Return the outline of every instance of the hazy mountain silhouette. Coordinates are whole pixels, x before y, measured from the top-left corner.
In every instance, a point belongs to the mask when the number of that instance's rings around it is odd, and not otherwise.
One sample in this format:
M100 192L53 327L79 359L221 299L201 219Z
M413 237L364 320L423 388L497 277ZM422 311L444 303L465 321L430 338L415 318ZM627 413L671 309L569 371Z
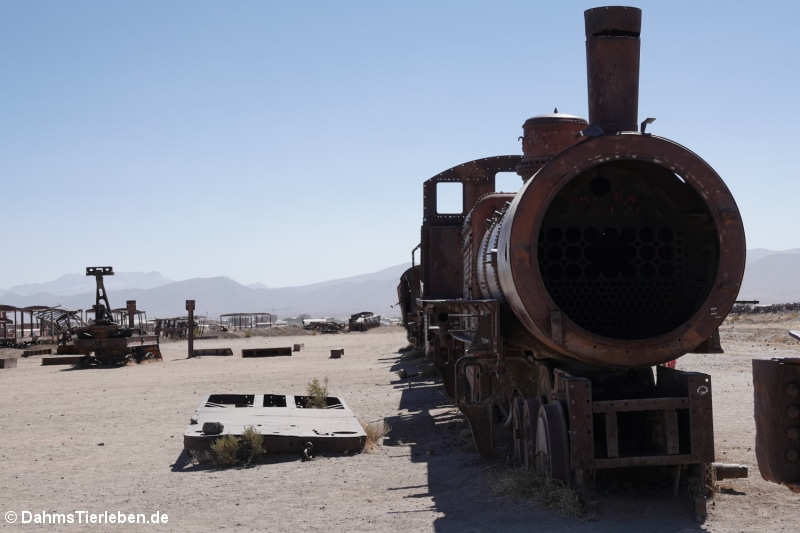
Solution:
M196 313L214 315L233 312L270 312L283 317L306 313L316 316L344 316L360 311L368 310L387 316L397 315L397 311L391 307L397 301L396 288L400 274L410 265L397 265L377 272L302 286L278 288L255 288L243 285L227 277L197 278L163 284L147 288L114 288L111 282L115 277L106 278L111 307L125 307L125 300L136 300L139 308L145 310L149 317L160 317L185 315L185 299L195 299L197 303ZM52 282L22 286L29 287L23 295L15 290L0 291L0 304L21 306L36 305L60 306L72 309L89 309L94 302L94 279L76 275L81 281L79 294L66 294L72 279L66 276ZM45 291L32 291L35 286L56 287L62 294Z

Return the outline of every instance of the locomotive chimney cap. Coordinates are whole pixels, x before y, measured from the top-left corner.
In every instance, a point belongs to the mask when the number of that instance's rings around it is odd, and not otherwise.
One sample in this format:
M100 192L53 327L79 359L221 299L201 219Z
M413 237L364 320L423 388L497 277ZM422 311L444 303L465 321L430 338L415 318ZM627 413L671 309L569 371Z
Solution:
M586 37L597 36L639 37L641 29L641 9L635 7L619 6L607 6L589 9L584 12Z
M579 123L585 125L587 124L586 120L580 116L555 112L553 113L538 115L527 119L523 124L523 128L526 129L536 124L555 123L562 123L566 122L573 123Z

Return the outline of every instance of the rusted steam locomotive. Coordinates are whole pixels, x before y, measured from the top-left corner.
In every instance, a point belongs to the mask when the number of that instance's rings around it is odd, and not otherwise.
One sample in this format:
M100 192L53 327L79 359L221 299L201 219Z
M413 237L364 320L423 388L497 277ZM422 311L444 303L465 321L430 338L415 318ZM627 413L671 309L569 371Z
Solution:
M745 237L739 210L723 180L703 159L685 147L645 131L653 119L637 122L641 10L629 7L601 7L585 11L589 120L557 112L530 118L523 123L523 154L489 157L457 165L425 181L419 264L404 273L397 288L409 341L424 351L440 370L445 387L469 421L477 449L486 456L508 448L517 462L576 486L588 486L602 470L628 467L663 466L689 487L698 516L705 513L705 481L714 457L711 380L707 374L679 371L660 365L718 339L717 329L736 300L745 264ZM462 184L463 210L457 214L437 212L437 188L450 181ZM523 178L522 188L515 194L495 192L495 175L500 172L515 172Z

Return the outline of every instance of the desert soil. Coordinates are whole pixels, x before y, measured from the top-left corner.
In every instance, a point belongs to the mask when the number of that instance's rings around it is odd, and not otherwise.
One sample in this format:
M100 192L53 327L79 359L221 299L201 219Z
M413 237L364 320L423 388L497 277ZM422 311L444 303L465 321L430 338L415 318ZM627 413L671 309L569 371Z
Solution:
M185 342L163 343L164 361L115 369L70 370L66 367L40 366L40 356L20 360L17 369L0 370L0 512L87 510L91 512L167 513L167 525L93 526L97 531L392 531L491 532L500 531L800 531L800 496L760 478L755 460L751 359L799 355L800 344L786 337L786 329L800 329L797 318L784 316L728 321L721 332L726 354L684 356L677 367L711 373L713 383L717 461L746 463L750 468L750 479L723 481L704 525L694 523L684 500L641 492L601 497L597 518L588 521L563 516L528 502L520 502L492 494L492 478L505 467L481 459L463 437L464 423L435 382L425 377L400 380L397 371L406 367L411 373L420 361L401 359L398 350L406 344L400 328L380 328L366 333L197 341L196 347L231 346L236 356L185 359ZM251 393L302 392L313 377L328 378L332 392L343 397L362 421L387 420L392 431L375 452L351 456L329 456L302 463L297 457L276 457L254 467L222 470L194 466L182 460L182 433L203 395L212 392ZM305 349L291 357L241 359L241 348L290 345L295 342L305 343ZM0 515L0 528L76 531L80 526L8 526ZM328 359L330 348L343 347L346 355L340 360Z

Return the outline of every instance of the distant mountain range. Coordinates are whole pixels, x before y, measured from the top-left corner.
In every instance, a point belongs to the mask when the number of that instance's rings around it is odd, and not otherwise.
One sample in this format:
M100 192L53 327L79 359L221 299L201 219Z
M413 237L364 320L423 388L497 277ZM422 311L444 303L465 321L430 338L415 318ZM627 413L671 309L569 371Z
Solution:
M262 284L243 285L227 277L197 278L173 282L156 272L146 273L119 273L105 279L111 305L116 308L125 306L125 300L136 300L138 308L145 310L150 318L185 315L185 299L196 299L197 313L215 316L222 313L243 312L269 312L282 317L294 316L303 313L324 317L344 317L355 312L370 311L386 316L396 316L400 313L392 306L397 302L396 288L400 275L410 264L402 264L367 274L295 287L269 288ZM90 308L94 301L94 279L83 275L71 274L46 283L21 285L0 292L0 304L19 306L39 305L60 306L71 309Z
M94 278L88 278L83 274L66 274L56 279L48 282L19 285L11 287L6 291L22 296L29 296L37 294L50 294L58 296L69 296L84 293L94 285ZM110 294L117 290L130 289L149 289L165 285L173 281L156 272L116 272L114 276L106 277L104 283ZM0 290L0 295L4 291Z
M376 272L300 286L272 288L260 283L243 285L227 277L197 278L173 282L157 272L139 273L119 273L106 279L111 306L124 307L126 300L136 300L139 308L147 311L149 318L185 315L185 299L196 299L198 313L213 316L223 313L240 312L270 312L284 318L304 313L314 316L343 317L356 312L369 310L385 316L398 316L396 288L400 275L410 264L400 264ZM758 300L765 304L800 300L800 249L777 251L762 249L748 250L745 276L738 299ZM0 292L0 304L20 306L37 305L58 305L73 309L91 307L94 301L93 279L79 274L68 274L49 282L16 286Z
M775 251L763 249L748 250L745 274L739 294L739 300L758 300L763 304L794 302L800 301L800 249L793 249L781 251Z

